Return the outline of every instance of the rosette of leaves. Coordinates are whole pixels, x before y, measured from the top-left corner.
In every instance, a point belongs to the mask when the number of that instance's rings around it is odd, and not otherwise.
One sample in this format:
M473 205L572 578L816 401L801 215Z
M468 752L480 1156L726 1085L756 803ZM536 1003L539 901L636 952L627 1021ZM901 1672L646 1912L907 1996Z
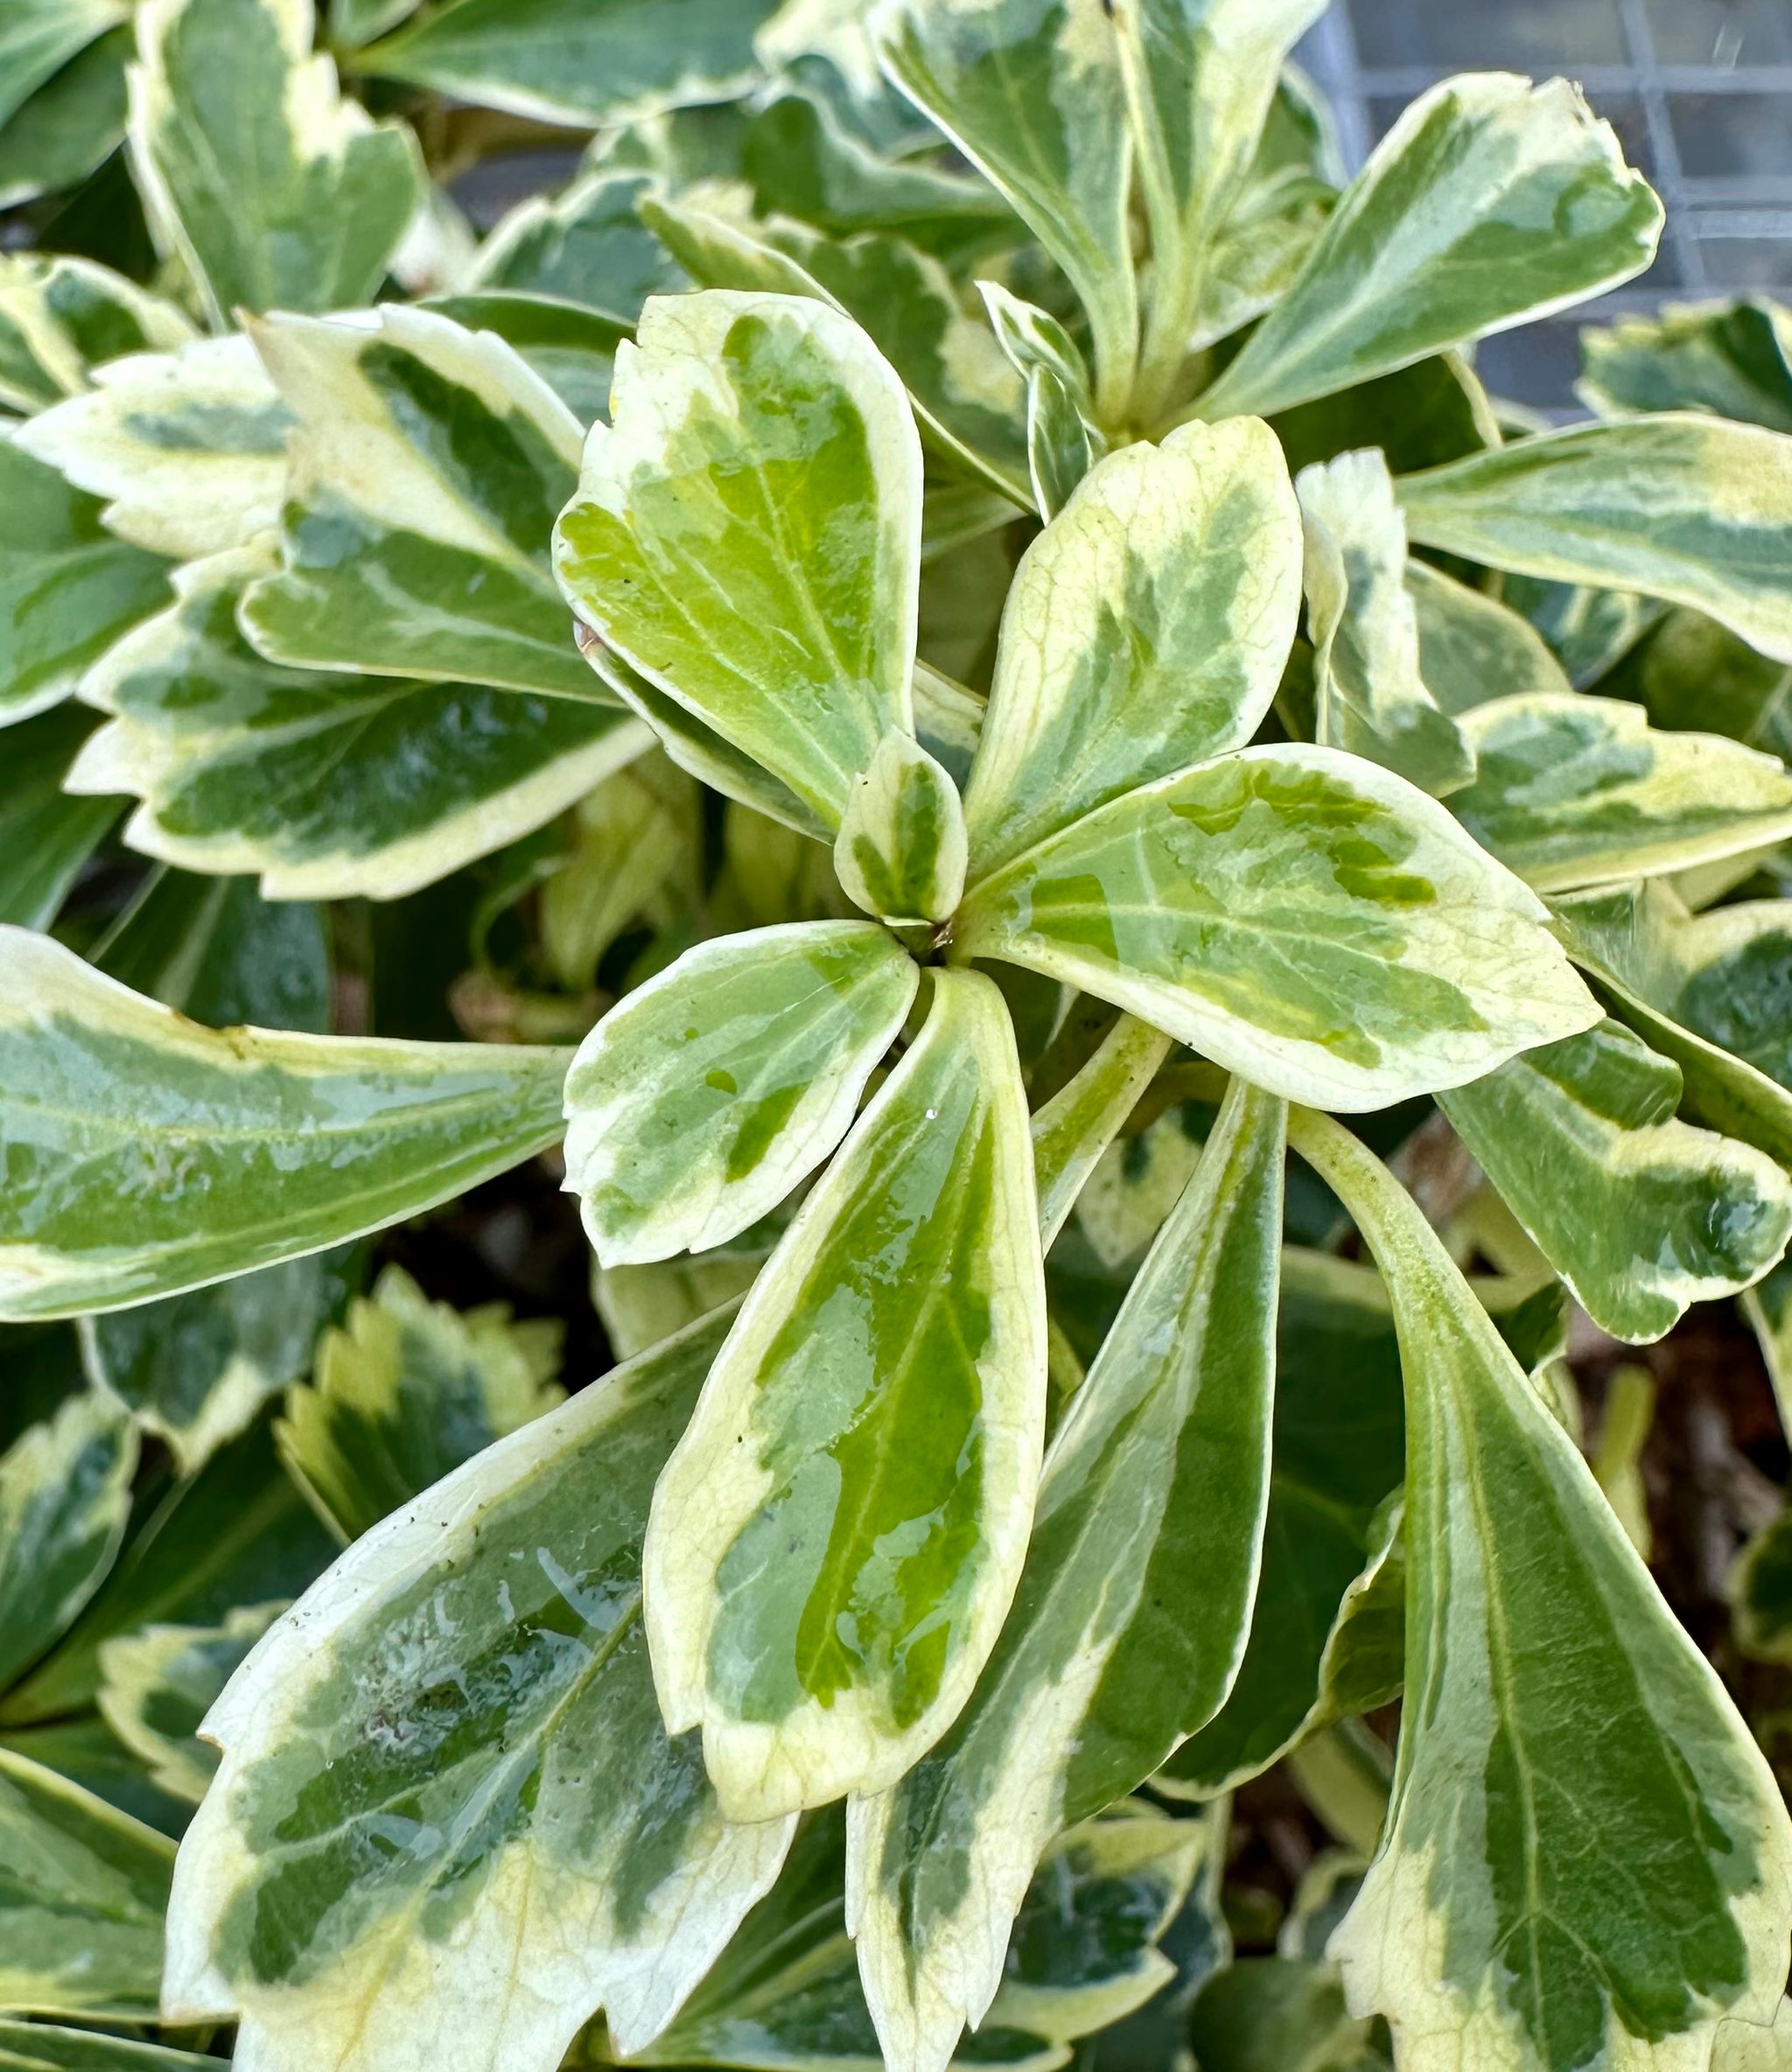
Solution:
M621 2059L729 2064L1054 2062L1166 1976L1156 1946L1222 1818L1150 1820L1130 1792L1208 1799L1410 1688L1381 1842L1307 1994L1321 2046L1431 2067L1693 2066L1766 2036L1784 1982L1792 1837L1761 1758L1547 1405L1564 1284L1607 1331L1641 1343L1768 1272L1792 1225L1770 913L1718 906L1792 824L1767 694L1748 724L1676 723L1647 662L1713 642L1740 704L1792 657L1792 447L1662 395L1590 427L1508 440L1460 350L1643 270L1660 208L1572 88L1470 77L1427 94L1341 191L1310 94L1285 64L1311 0L936 0L785 10L775 23L693 4L686 39L622 4L578 9L617 97L584 101L556 5L338 8L337 48L362 71L561 121L626 113L564 196L526 205L469 262L403 129L345 99L298 0L158 0L139 9L131 156L177 301L74 261L24 262L0 292L10 521L8 822L25 828L0 1009L0 1314L78 1322L94 1389L0 1466L0 1577L56 1577L18 1652L12 1718L91 1702L157 1778L205 1795L173 1871L161 2012L182 2030L230 2020L257 2072ZM563 1142L626 1364L555 1408L530 1351L382 1278L269 1440L263 1419L338 1306L324 1262ZM40 1743L4 1752L5 1820L62 1879L0 1892L36 1937L0 2003L78 2020L150 2012L168 1851L100 1819ZM351 1545L214 1603L98 1621L84 1603L118 1544L137 1427L200 1477L248 1444ZM448 1043L375 1009L374 1036L333 1032L322 906L373 896L385 940L426 948L435 890L479 865L475 937L532 913L559 1020L500 997L484 1027L586 1041ZM1521 1270L1470 1284L1389 1168L1329 1116L1432 1100L1481 1168L1482 1250ZM127 843L164 865L116 933L46 933L127 794ZM1293 1248L1290 1196L1320 1174L1380 1270ZM435 307L382 299L427 199Z

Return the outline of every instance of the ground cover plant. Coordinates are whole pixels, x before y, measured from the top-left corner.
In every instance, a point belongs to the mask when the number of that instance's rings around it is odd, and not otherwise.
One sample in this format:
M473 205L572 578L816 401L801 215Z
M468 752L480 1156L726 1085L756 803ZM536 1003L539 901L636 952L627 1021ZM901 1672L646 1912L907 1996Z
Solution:
M1584 424L1551 430L1485 393L1474 342L1642 275L1662 228L1658 201L1571 85L1468 75L1424 95L1349 180L1293 52L1317 0L340 0L318 21L305 0L27 1L0 21L0 2062L80 2072L548 2071L569 2064L1452 2072L1753 2072L1789 2062L1791 1558L1768 1385L1792 1403L1792 923L1781 893L1792 822L1792 319L1762 304L1589 332ZM1688 1476L1724 1612L1683 1595L1652 1406L1700 1346L1729 1377ZM478 234L461 201L556 150L578 169Z

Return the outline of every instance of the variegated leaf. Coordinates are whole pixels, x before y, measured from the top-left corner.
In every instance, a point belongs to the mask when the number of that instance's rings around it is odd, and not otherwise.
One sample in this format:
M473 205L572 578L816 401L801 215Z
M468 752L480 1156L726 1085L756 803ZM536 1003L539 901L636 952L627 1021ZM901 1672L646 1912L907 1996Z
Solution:
M0 1111L9 1156L0 1200L0 1314L14 1318L64 1315L120 1307L298 1256L416 1214L528 1158L557 1139L564 1052L207 1030L108 979L47 938L6 928L0 937L11 988L0 1008Z
M119 1742L145 1766L160 1791L193 1806L200 1802L216 1772L218 1751L199 1739L199 1726L233 1673L284 1606L234 1607L218 1628L150 1626L106 1642L100 1650L103 1681L98 1698L99 1712Z
M391 2072L401 2066L471 2072L500 2061L522 2072L551 2072L599 2005L620 2046L637 2051L659 2033L777 1873L791 1824L733 1828L723 1822L694 1740L668 1741L658 1719L640 1620L640 1549L651 1488L727 1328L725 1314L673 1340L498 1443L363 1536L257 1646L205 1722L224 1765L184 1842L176 1874L164 1996L170 2019L240 2021L239 2053L265 2072Z
M193 1479L178 1481L150 1508L110 1572L68 1633L49 1656L0 1699L0 1728L49 1733L61 1722L92 1707L102 1685L100 1653L111 1640L151 1625L213 1626L222 1622L234 1606L289 1600L323 1572L337 1550L276 1457L269 1425L264 1422L220 1451Z
M126 125L126 71L135 38L128 22L111 28L76 55L30 97L0 130L0 205L8 208L81 184L102 169L123 141ZM65 12L59 0L51 0L58 13Z
M1692 1303L1736 1293L1769 1270L1792 1235L1792 1185L1772 1159L1748 1146L1676 1120L1683 1085L1680 1069L1616 1021L1607 1020L1592 1030L1511 1060L1489 1077L1439 1096L1445 1112L1509 1208L1601 1329L1633 1343L1663 1336Z
M1560 931L1571 951L1651 1047L1681 1067L1688 1110L1704 1124L1762 1149L1782 1166L1792 1166L1792 1054L1781 1000L1792 960L1792 933L1780 902L1748 902L1695 917L1667 883L1650 882L1573 897L1556 903Z
M572 413L584 428L607 412L616 349L632 330L605 313L570 304L550 296L506 290L486 290L432 296L418 306L447 318L470 331L493 332L506 342Z
M1712 2072L1788 2072L1792 2067L1792 1999L1782 1998L1770 2025L1735 2020L1720 2023L1712 2060Z
M1031 1146L1012 1028L993 982L977 974L941 971L927 1024L803 1205L752 1292L656 1493L645 1555L648 1620L662 1711L675 1732L702 1724L707 1767L731 1815L758 1819L892 1783L951 1724L994 1644L1020 1571L1039 1473L1046 1405L1046 1320Z
M1330 749L1300 745L1250 749L1125 794L975 886L955 922L955 953L1015 962L1111 1001L1271 1090L1347 1110L1371 1108L1477 1077L1513 1054L1590 1026L1598 1009L1548 937L1541 901L1466 836L1440 806L1390 773Z
M1117 40L1109 10L1097 0L886 0L872 26L889 79L1003 192L1070 280L1084 304L1093 337L1096 408L1105 420L1118 419L1130 401L1138 341L1138 308L1126 218L1132 154Z
M980 2025L999 1987L1009 1930L1052 1835L1144 1782L1184 1735L1206 1724L1224 1701L1243 1651L1256 1585L1268 1488L1277 1278L1282 1221L1283 1106L1236 1082L1195 1175L1165 1227L1051 1446L1021 1584L996 1650L954 1728L892 1789L851 1802L849 1903L865 1987L887 2062L915 2072L942 2072L963 2027Z
M192 326L175 305L143 290L110 269L74 256L21 253L0 257L0 405L28 415L88 388L94 368L123 355L176 348L193 338Z
M34 93L91 43L129 18L129 0L13 0L0 27L0 124L7 122Z
M990 709L966 798L974 882L1134 787L1245 745L1264 718L1280 681L1299 610L1300 517L1273 434L1258 421L1241 420L1215 428L1189 426L1158 448L1142 443L1122 448L1096 466L1064 512L1027 550L1005 605Z
M173 1843L39 1764L0 1749L0 2010L130 2022L157 2019L164 1923L174 1852Z
M292 416L281 571L256 584L242 605L242 626L264 656L287 664L447 682L472 682L582 701L600 695L576 649L547 558L552 522L576 482L581 427L551 390L493 332L473 332L426 311L388 305L369 316L335 319L273 316L254 326L256 345Z
M752 82L752 33L774 10L774 0L456 0L357 55L356 69L544 122L584 128L618 123L668 108L729 99Z
M1452 797L1451 808L1486 849L1540 891L1560 892L1676 871L1754 850L1792 835L1792 778L1779 760L1713 735L1656 731L1640 708L1626 701L1569 693L1498 699L1464 714L1462 727L1478 761L1474 782Z
M374 125L357 103L340 98L331 59L312 54L314 0L143 0L136 15L140 62L130 75L132 164L160 240L184 261L220 327L236 310L321 312L360 304L373 299L425 188L422 158L410 130L396 122Z
M234 548L278 520L286 477L285 446L292 419L246 338L198 340L171 351L131 355L94 370L93 387L32 419L17 435L23 448L62 472L72 485L105 500L104 524L121 539L182 561Z
M1792 662L1792 598L1782 576L1792 542L1792 439L1754 427L1684 412L1571 427L1402 479L1398 490L1412 540L1488 566L1544 580L1642 593L1704 612L1769 656Z
M959 794L948 771L910 735L893 728L881 741L866 770L852 781L834 850L836 872L846 894L861 910L893 925L942 923L951 916L962 895L967 865L967 837Z
M705 192L701 200L644 198L641 215L695 279L710 288L812 297L842 311L871 332L908 390L918 421L934 447L962 464L1014 505L1030 505L1025 386L986 329L964 312L952 278L940 260L892 234L869 232L842 240L782 217L761 219L721 209L723 197Z
M1407 536L1384 455L1367 449L1304 470L1296 484L1305 524L1305 580L1317 695L1317 739L1390 767L1435 796L1458 790L1474 775L1474 755L1424 681L1418 608L1407 588Z
M6 2072L211 2072L217 2061L206 2056L91 2030L64 2027L44 2023L0 2020L0 2067Z
M1114 10L1138 158L1138 179L1151 234L1152 270L1142 368L1141 416L1149 424L1171 402L1210 294L1209 276L1215 249L1256 153L1286 55L1324 9L1325 0L1120 0Z
M67 698L95 657L124 631L161 606L168 595L167 564L158 556L108 535L98 506L0 431L0 727L26 719Z
M1405 584L1418 617L1420 672L1428 690L1446 712L1456 716L1494 699L1530 695L1565 695L1572 688L1561 663L1533 625L1505 604L1415 558L1406 564Z
M1645 181L1625 164L1616 136L1564 80L1538 87L1507 74L1467 74L1442 83L1408 107L1330 216L1293 284L1196 407L1209 420L1244 412L1268 415L1411 364L1429 355L1565 307L1642 273L1653 260L1662 222L1662 206Z
M770 1212L836 1148L850 1126L866 1082L906 1020L919 984L919 970L892 936L870 922L821 921L764 929L700 945L628 997L586 1039L566 1080L568 1188L580 1196L586 1230L605 1266L639 1263L720 1246Z
M1792 1825L1772 1776L1717 1676L1664 1603L1579 1456L1473 1298L1415 1204L1374 1156L1323 1117L1296 1116L1290 1134L1359 1221L1387 1281L1399 1332L1407 1396L1408 1684L1426 1698L1406 1711L1390 1810L1377 1857L1348 1919L1332 1939L1354 2012L1385 2014L1408 2072L1475 2063L1524 2070L1704 2063L1720 2019L1770 2020L1782 1992L1792 1878Z
M1167 1056L1171 1040L1131 1016L1121 1016L1088 1060L1060 1090L1034 1110L1031 1124L1039 1197L1042 1250L1048 1254L1072 1210Z
M1760 425L1780 433L1792 433L1792 322L1786 311L1765 298L1705 305L1669 306L1657 316L1625 316L1608 329L1589 328L1580 333L1584 373L1578 392L1601 416L1616 416L1681 410L1702 410L1718 417Z
M638 321L644 302L654 294L675 292L689 284L676 261L636 209L656 185L649 173L635 168L598 168L583 173L554 199L532 195L503 217L481 244L469 287L475 291L507 290L578 304L630 328Z
M123 1537L138 1452L134 1431L117 1406L91 1390L68 1397L52 1419L31 1426L0 1459L0 1689L10 1685L61 1636L111 1567Z
M396 898L427 885L541 827L651 745L648 729L617 709L471 683L343 675L269 662L244 640L238 620L246 589L266 582L270 556L254 548L192 564L175 575L176 602L112 647L83 680L83 696L114 716L86 745L68 779L73 792L138 798L125 838L137 850L199 872L257 872L269 898Z
M275 1437L283 1461L329 1527L350 1543L490 1445L557 1405L565 1393L556 1383L564 1327L556 1319L514 1324L501 1303L463 1312L428 1300L402 1268L388 1265L369 1297L351 1302L343 1326L326 1331L318 1345L312 1381L291 1390Z
M920 550L921 453L907 402L894 374L858 326L823 305L795 298L717 291L650 303L639 328L639 348L620 354L611 427L593 427L578 494L555 531L555 563L570 605L606 645L784 783L830 828L837 827L850 787L892 726L910 730Z
M60 788L71 761L94 727L94 716L79 707L63 704L7 730L4 770L0 770L0 921L34 929L50 927L85 863L120 815L119 800L70 798Z

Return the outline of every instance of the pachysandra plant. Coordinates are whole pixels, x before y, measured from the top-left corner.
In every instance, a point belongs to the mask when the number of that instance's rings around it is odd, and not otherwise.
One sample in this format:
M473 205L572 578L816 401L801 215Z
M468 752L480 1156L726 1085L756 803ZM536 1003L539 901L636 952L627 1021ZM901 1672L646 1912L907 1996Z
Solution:
M71 111L112 91L159 265L150 287L81 254L0 258L0 1350L24 1378L0 1423L0 2057L201 2072L220 2024L245 2072L553 2072L561 2064L1053 2068L1136 2016L1163 2060L1439 2072L1702 2072L1784 2062L1792 1821L1749 1726L1662 1596L1572 1431L1566 1302L1617 1340L1653 1343L1698 1303L1740 1294L1792 1404L1782 1257L1792 1233L1792 925L1761 890L1792 831L1792 353L1783 317L1690 312L1589 340L1590 423L1536 433L1488 401L1468 357L1476 340L1605 292L1650 266L1661 206L1572 87L1485 74L1434 88L1347 181L1293 52L1320 0L886 0L879 7L578 4L277 0L148 0L66 25L29 6L0 167L40 95L72 133L33 193L88 177ZM557 1325L434 1303L375 1240L539 1158L561 1159L617 1368L563 1396ZM1231 1793L1279 1760L1351 1854L1315 1865L1271 1966L1235 1968L1222 1904ZM392 87L598 134L577 179L476 239L439 184L479 127ZM1741 1645L1783 1659L1792 1560L1770 1530L1733 1583ZM1460 1144L1451 1186L1404 1188L1425 1145ZM1407 1690L1396 1756L1358 1724ZM161 2022L166 2044L80 2026Z

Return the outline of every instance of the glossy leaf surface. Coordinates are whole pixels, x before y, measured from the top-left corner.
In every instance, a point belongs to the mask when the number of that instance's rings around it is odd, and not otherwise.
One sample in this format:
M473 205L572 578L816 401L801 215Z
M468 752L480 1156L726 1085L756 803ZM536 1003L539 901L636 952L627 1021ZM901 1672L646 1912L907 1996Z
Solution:
M835 1148L850 1127L865 1082L906 1020L919 983L918 969L893 937L869 922L794 924L712 942L690 951L611 1012L582 1046L566 1082L568 1188L580 1195L585 1227L600 1259L609 1266L708 1250L744 1231L771 1210Z
M0 1458L0 1688L10 1684L66 1630L110 1567L123 1536L138 1449L131 1428L117 1407L91 1390L70 1397L52 1419L32 1426Z
M170 1925L169 2012L190 2020L232 2015L242 2022L241 2048L264 2068L433 2066L469 2072L500 2055L521 2072L550 2072L599 2005L620 2046L638 2050L657 2034L774 1877L790 1836L787 1823L731 1829L721 1820L695 1740L667 1741L658 1719L640 1622L640 1550L650 1490L727 1326L725 1317L686 1333L489 1449L364 1536L262 1642L206 1720L225 1762L183 1845Z
M1198 406L1209 420L1248 411L1268 415L1411 364L1446 347L1503 330L1614 286L1643 270L1653 258L1663 214L1645 181L1626 166L1615 136L1564 80L1537 87L1507 74L1467 74L1436 87L1405 110L1330 217L1293 284Z
M172 1843L44 1767L0 1749L0 2010L138 2022L157 2018L164 1923L174 1851Z
M1256 1583L1268 1487L1283 1155L1282 1104L1236 1083L1194 1176L1160 1235L1051 1446L1021 1584L996 1650L954 1728L892 1791L852 1803L850 1907L866 1988L888 2062L931 2072L948 2062L964 2024L980 2024L999 1986L1007 1933L1052 1834L1138 1785L1224 1701L1242 1653Z
M963 891L967 863L967 838L959 793L945 768L909 735L895 729L883 738L870 764L850 791L834 852L836 871L844 891L858 908L893 925L944 922L956 909Z
M102 526L99 507L12 441L0 436L0 728L26 719L69 696L88 665L123 631L161 606L167 595L166 563L109 535Z
M126 354L175 348L194 336L192 325L174 304L147 292L110 269L74 256L20 253L0 259L0 404L27 415L86 389L95 366Z
M180 255L220 325L236 310L329 311L372 300L424 189L416 140L402 124L374 124L357 103L340 98L332 60L312 55L313 0L145 0L137 13L140 63L131 75L131 130L134 165L162 240Z
M1484 564L1550 581L1636 592L1705 612L1767 654L1792 662L1792 607L1782 576L1792 538L1792 441L1757 428L1685 413L1572 427L1401 480L1400 496L1413 540Z
M711 291L687 298L656 298L643 315L637 349L620 356L611 426L593 428L577 497L555 533L556 566L571 606L606 645L788 787L830 827L837 826L851 780L867 768L886 731L910 726L920 521L920 448L906 399L893 374L856 325L821 304L794 298Z
M284 1606L237 1607L217 1628L150 1627L106 1643L101 1653L104 1683L98 1698L99 1712L119 1742L145 1765L158 1789L192 1806L201 1802L217 1770L217 1750L198 1738L199 1726L235 1670Z
M6 731L4 774L0 774L0 921L34 929L49 927L86 862L120 814L121 802L115 799L75 799L64 794L62 784L71 761L94 727L94 716L75 705L57 706Z
M351 1302L343 1326L326 1330L318 1346L312 1380L291 1390L275 1436L282 1460L326 1522L349 1543L491 1445L555 1406L564 1394L556 1383L563 1329L555 1319L514 1325L501 1303L463 1312L428 1300L402 1268L388 1266L369 1297Z
M1407 587L1407 537L1383 455L1367 450L1304 470L1297 484L1305 525L1305 576L1310 635L1313 642L1318 740L1390 767L1437 797L1460 789L1474 774L1474 755L1424 681L1418 607Z
M1476 780L1452 798L1452 809L1483 845L1530 883L1546 892L1586 887L1682 869L1758 848L1792 834L1792 779L1779 760L1713 735L1656 731L1634 704L1570 694L1494 701L1464 716L1464 731L1478 758Z
M199 872L256 872L270 898L394 898L430 884L546 823L650 745L647 728L616 709L468 683L428 682L298 668L266 661L243 639L237 619L245 592L270 565L264 550L248 550L190 566L176 575L176 602L115 644L85 678L83 695L114 718L86 746L69 781L74 792L138 798L125 838L139 850Z
M1251 750L1138 789L1093 814L976 886L954 929L960 954L1013 960L1114 1002L1264 1086L1342 1109L1367 1108L1477 1076L1507 1055L1589 1026L1597 1011L1550 942L1536 897L1468 841L1440 806L1389 773L1327 749L1297 745Z
M1117 42L1107 10L1094 0L890 0L873 22L880 60L889 77L1005 195L1070 280L1085 306L1094 334L1097 406L1105 413L1124 410L1132 374L1138 318L1126 219L1131 152Z
M645 1556L648 1618L662 1706L675 1732L702 1724L708 1770L733 1816L760 1818L892 1783L951 1723L993 1645L1020 1571L1043 1447L1046 1327L1031 1145L1013 1034L998 989L981 975L939 972L928 1020L808 1197L752 1290L656 1494Z
M1551 1417L1404 1189L1341 1130L1316 1118L1297 1122L1293 1142L1344 1194L1388 1278L1408 1390L1408 1685L1425 1700L1409 1708L1382 1844L1348 1918L1333 1939L1354 2011L1387 2015L1404 2064L1424 2072L1467 2057L1522 2068L1648 2062L1659 2051L1696 2060L1723 2014L1768 2020L1782 1995L1787 1912L1792 1902L1792 1828L1770 1773L1711 1668L1672 1617L1566 1434Z
M576 479L581 427L551 390L494 333L467 332L444 317L388 304L374 316L337 320L276 316L256 326L256 344L293 417L281 573L264 579L243 600L242 628L264 655L289 664L449 682L470 681L576 700L602 696L573 645L547 559L550 527Z
M529 1157L557 1138L564 1053L481 1046L425 1045L203 1028L103 977L58 943L9 928L0 941L15 989L0 1011L0 1081L9 1159L0 1204L0 1310L10 1317L61 1315L127 1306L313 1251L412 1214Z
M1299 609L1299 513L1274 438L1262 424L1243 420L1176 432L1161 447L1131 444L1102 459L1022 560L1004 611L989 718L966 798L975 880L1133 787L1246 744L1278 686Z
M278 518L285 480L285 442L292 420L246 338L196 340L173 351L133 354L94 370L92 388L46 410L20 429L22 448L61 472L72 485L105 500L104 525L120 539L181 560L234 549Z
M1622 1026L1609 1019L1590 1031L1511 1060L1488 1078L1439 1096L1445 1112L1506 1203L1600 1328L1629 1342L1651 1342L1670 1329L1692 1303L1732 1294L1759 1279L1780 1256L1792 1230L1792 1186L1772 1160L1748 1146L1676 1121L1682 1073Z

